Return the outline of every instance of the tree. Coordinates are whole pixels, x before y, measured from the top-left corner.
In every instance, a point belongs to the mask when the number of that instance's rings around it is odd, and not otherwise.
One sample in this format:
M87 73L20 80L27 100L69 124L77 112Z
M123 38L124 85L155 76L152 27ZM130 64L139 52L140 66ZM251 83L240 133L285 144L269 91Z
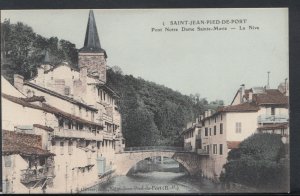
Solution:
M288 178L288 165L286 160L285 162L284 145L281 140L281 136L276 134L260 133L251 136L242 142L241 143L239 148L231 150L228 155L228 162L224 165L225 171L220 177L220 180L224 182L234 182L242 184L262 190L271 191L284 191L288 189L286 182Z

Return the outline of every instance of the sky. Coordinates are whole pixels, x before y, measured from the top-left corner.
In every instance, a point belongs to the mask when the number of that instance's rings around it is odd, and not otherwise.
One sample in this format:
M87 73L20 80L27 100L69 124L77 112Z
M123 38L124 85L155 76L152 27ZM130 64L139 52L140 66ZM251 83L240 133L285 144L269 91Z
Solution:
M288 77L288 8L257 8L253 9L245 8L237 8L233 9L127 9L93 9L102 48L106 50L108 57L107 62L108 66L119 66L125 74L131 75L166 86L187 95L199 93L201 98L207 98L209 102L218 99L224 100L226 104L230 104L236 92L241 84L245 84L246 89L256 86L265 86L267 82L267 72L270 71L270 87L275 88ZM11 24L20 21L32 27L35 32L47 38L54 36L74 43L78 49L83 46L89 10L83 9L74 10L1 10L1 21L9 17ZM205 30L197 31L197 28L216 28L227 28L227 30ZM182 27L189 28L194 28L194 31L182 31ZM165 28L177 28L178 31L166 31ZM192 25L189 21L195 21Z

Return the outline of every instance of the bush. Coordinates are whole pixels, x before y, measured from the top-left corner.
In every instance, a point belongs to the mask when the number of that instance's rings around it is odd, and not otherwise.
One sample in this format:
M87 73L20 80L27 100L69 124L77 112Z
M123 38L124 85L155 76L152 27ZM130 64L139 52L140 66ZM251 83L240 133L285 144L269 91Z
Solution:
M233 182L256 188L260 190L282 191L287 189L288 181L288 161L285 157L285 147L281 140L281 136L279 135L263 133L255 134L243 141L240 145L240 149L234 149L228 153L228 162L224 166L225 172L220 177L220 181L227 182Z

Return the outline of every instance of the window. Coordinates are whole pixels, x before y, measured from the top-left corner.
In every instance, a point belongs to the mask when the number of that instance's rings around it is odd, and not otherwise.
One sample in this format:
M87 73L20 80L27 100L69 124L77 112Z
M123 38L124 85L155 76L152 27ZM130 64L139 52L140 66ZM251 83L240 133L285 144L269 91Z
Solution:
M209 128L209 134L211 137L211 128Z
M216 124L216 116L214 119L214 120Z
M213 154L217 154L217 144L213 144Z
M60 147L61 155L65 154L64 153L64 142L62 142L64 141L60 142Z
M81 118L82 112L81 107L79 107L79 115Z
M205 136L208 136L208 128L205 128Z
M222 155L223 153L223 144L219 144L219 154Z
M64 90L65 95L69 95L70 93L70 87L65 87Z
M273 107L271 107L271 115L275 115L275 108Z
M214 135L216 135L216 126L214 126Z
M236 133L241 133L242 129L241 131L241 122L236 122Z
M68 122L68 128L71 129L72 129L72 121L70 119Z
M207 148L207 153L211 152L210 151L209 145L207 145L206 150Z
M69 155L71 155L73 151L73 142L71 141L69 141L68 150Z
M220 134L223 134L223 123L220 123Z
M59 127L64 127L64 121L61 117L61 119L59 119Z
M53 139L51 142L52 147L52 151L55 152L56 143Z
M222 120L222 113L221 115L221 122Z

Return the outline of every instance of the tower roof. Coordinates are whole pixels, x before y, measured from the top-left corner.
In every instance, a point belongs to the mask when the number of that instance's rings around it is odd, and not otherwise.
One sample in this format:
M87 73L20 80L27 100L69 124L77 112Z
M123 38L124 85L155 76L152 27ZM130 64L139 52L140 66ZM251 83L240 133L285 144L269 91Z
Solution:
M85 46L78 51L81 52L93 52L98 53L102 52L106 55L104 56L107 57L105 50L101 48L100 40L98 36L97 28L95 20L93 11L91 10L90 9L88 21L85 38L84 45Z

